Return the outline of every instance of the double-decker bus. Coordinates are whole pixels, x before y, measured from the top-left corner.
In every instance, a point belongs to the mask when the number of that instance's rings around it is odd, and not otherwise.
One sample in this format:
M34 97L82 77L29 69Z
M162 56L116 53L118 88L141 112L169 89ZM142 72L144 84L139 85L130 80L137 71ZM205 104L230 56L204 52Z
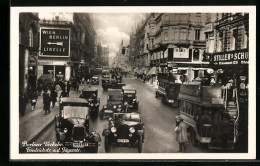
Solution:
M197 84L181 84L180 91L178 97L179 102L180 116L187 125L187 131L191 142L194 146L198 143L207 143L210 150L211 149L234 149L236 143L238 138L239 107L238 103L237 90L236 88L230 90L226 87L218 85L214 86ZM232 98L229 99L230 93L234 93Z

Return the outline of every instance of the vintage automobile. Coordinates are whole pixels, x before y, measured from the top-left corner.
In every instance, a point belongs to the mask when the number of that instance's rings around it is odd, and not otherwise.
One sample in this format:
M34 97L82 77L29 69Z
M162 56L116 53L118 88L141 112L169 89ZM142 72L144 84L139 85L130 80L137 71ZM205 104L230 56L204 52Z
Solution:
M101 138L99 134L95 131L89 131L89 117L88 112L89 114L88 102L86 99L80 98L76 98L66 97L60 99L60 105L59 114L56 115L54 121L55 121L56 139L63 146L60 148L66 147L72 149L76 148L80 148L82 153L83 152L88 152L97 153L98 151L98 147L101 141Z
M97 88L89 87L88 88L84 88L82 91L82 94L79 96L82 98L87 99L90 110L89 114L90 114L91 117L96 117L98 115L100 103L100 99L98 97L98 90Z
M100 112L100 119L103 119L105 117L110 117L114 114L112 113L120 112L122 111L123 101L123 94L121 89L108 89L107 104L103 106L102 110Z
M121 83L122 83L122 75L120 74L116 75L115 78L116 82Z
M91 79L91 80L90 84L93 85L99 85L99 76L98 75L94 75Z
M126 145L132 147L136 147L138 148L138 152L141 153L142 152L142 148L144 141L144 123L140 114L135 112L131 113L114 113L112 118L110 118L108 123L108 128L103 130L102 134L105 138L105 150L106 152L110 152L111 148L111 146L115 145L116 146L120 146Z
M127 86L122 88L123 96L123 103L124 109L126 112L133 111L138 111L138 107L139 101L137 100L136 91L135 89L129 86Z
M125 85L124 83L120 83L118 82L114 79L112 79L109 75L109 78L106 77L102 78L102 84L103 90L112 89L122 89L123 85L124 87Z
M109 75L103 75L102 78L102 88L105 90L109 89L108 88L108 86L112 80L111 76Z

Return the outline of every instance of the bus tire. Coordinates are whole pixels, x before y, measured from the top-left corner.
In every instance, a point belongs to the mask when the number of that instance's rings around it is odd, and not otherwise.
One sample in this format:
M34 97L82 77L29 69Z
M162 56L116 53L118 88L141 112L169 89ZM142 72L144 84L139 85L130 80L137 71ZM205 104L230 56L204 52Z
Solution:
M189 130L190 136L190 142L192 146L197 146L198 145L198 141L196 139L196 134L193 128L190 128L190 132Z

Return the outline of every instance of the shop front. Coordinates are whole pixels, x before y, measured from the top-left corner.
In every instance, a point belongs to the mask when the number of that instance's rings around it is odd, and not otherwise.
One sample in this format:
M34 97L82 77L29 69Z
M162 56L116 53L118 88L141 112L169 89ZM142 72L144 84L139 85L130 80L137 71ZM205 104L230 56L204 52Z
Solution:
M63 80L69 80L71 76L71 63L70 65L69 61L63 61L45 60L38 60L38 71L37 78L38 78L43 74L52 74L54 79Z

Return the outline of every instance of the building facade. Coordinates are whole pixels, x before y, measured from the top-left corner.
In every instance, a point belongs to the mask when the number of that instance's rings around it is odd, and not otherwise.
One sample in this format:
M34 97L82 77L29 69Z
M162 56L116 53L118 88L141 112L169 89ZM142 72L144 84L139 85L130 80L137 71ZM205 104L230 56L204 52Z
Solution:
M240 126L239 130L243 132L243 133L247 133L248 117L248 74L249 68L248 64L249 58L249 13L222 13L220 14L207 14L206 37L206 56L210 57L211 66L215 71L215 76L217 81L222 83L225 87L228 84L232 84L233 92L233 99L239 104L240 114L240 118L239 120Z
M182 70L182 73L187 76L188 82L194 79L203 75L203 70L208 67L210 61L205 58L205 46L206 44L204 30L204 26L206 22L206 15L199 13L161 13L157 14L152 14L152 18L149 22L149 35L148 37L150 42L148 47L151 54L151 66L156 67L157 71L163 73L171 71L167 68L177 68L178 70Z
M38 56L39 40L38 35L39 37L39 26L38 24L39 20L38 13L20 13L19 16L19 86L20 92L22 92L26 94L29 87L30 88L35 89L36 87L37 64Z
M37 75L38 79L42 74L53 74L54 80L58 78L58 77L67 80L69 80L71 76L83 77L87 77L90 73L90 69L93 65L95 54L96 37L96 33L93 27L93 24L89 14L83 13L75 13L67 14L67 17L62 19L62 13L54 14L52 19L47 19L43 18L40 22L40 46L38 62L38 71Z

